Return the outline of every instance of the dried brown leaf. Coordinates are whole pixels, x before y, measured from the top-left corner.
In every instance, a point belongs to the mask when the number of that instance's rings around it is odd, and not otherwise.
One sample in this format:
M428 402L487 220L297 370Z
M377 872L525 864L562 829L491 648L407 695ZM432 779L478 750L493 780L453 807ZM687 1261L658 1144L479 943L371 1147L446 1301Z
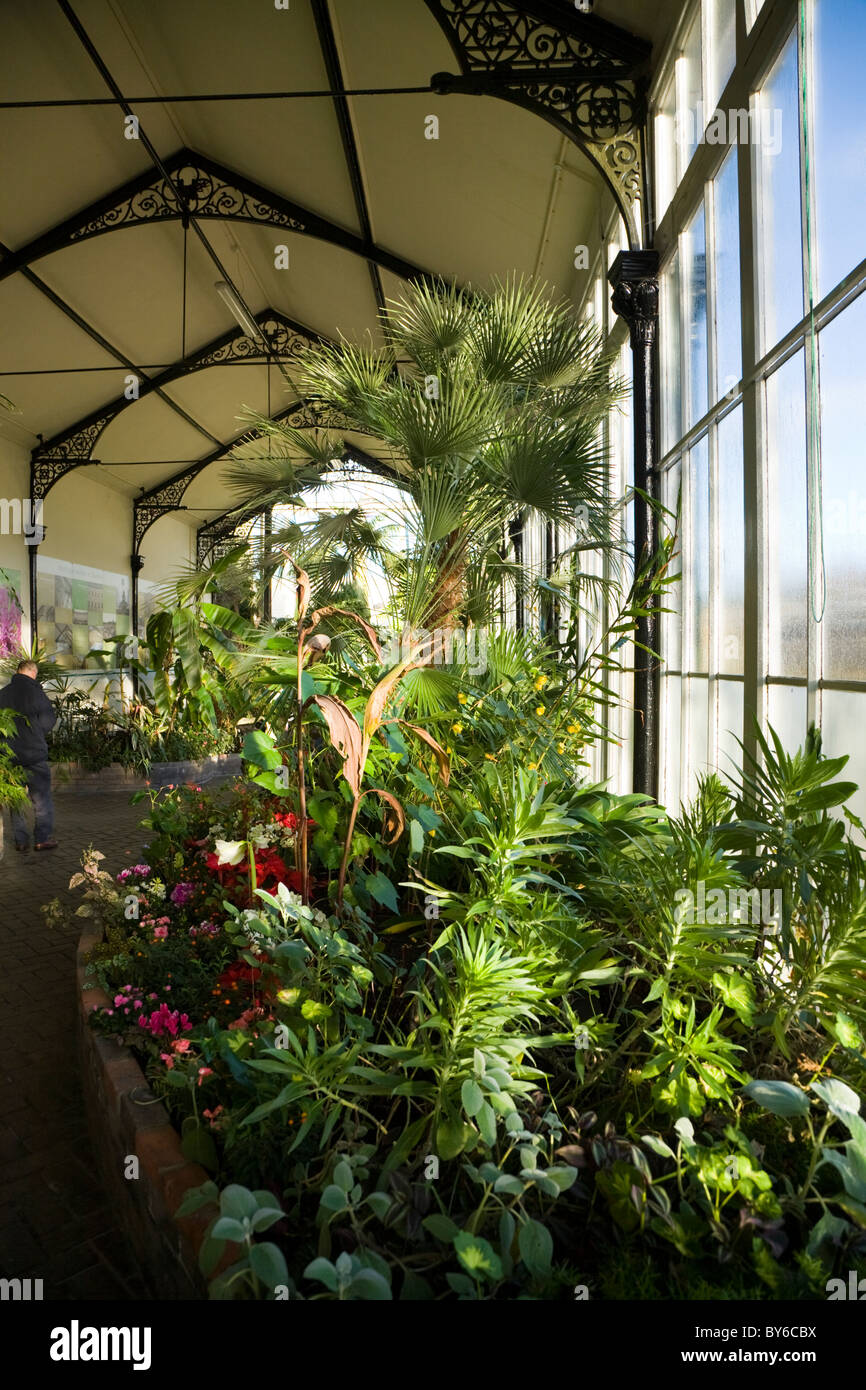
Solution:
M343 773L354 795L359 796L363 762L363 743L361 730L355 717L342 701L333 696L316 694L312 700L322 712L327 723L332 744L340 753L344 760Z

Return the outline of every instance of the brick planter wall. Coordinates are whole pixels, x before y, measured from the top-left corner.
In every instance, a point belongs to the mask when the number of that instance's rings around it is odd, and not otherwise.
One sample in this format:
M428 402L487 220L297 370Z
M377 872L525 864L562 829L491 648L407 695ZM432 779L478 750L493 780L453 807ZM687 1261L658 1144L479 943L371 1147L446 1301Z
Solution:
M88 1124L103 1183L121 1226L127 1233L141 1266L141 1273L156 1298L168 1300L207 1299L206 1284L198 1269L197 1258L207 1227L217 1210L213 1205L179 1221L174 1215L187 1190L208 1181L206 1170L184 1158L178 1136L162 1103L156 1101L131 1050L94 1032L87 1019L93 1008L112 1004L101 988L85 988L85 956L103 939L101 926L87 926L79 940L77 962L79 1004L78 1021L82 1080ZM139 1161L139 1178L127 1179L124 1174L127 1156L135 1154Z

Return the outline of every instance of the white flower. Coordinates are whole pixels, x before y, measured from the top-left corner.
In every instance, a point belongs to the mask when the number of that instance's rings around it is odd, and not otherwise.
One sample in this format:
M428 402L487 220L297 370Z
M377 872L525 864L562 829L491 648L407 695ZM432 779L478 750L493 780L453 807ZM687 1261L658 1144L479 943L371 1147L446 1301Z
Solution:
M217 838L215 846L219 864L237 865L244 859L246 849L245 841L227 841Z

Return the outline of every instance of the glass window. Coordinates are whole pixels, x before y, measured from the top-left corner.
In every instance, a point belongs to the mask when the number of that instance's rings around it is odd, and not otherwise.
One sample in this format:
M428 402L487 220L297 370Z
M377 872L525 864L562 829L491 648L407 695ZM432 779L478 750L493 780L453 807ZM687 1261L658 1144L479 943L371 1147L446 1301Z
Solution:
M735 770L742 767L742 751L737 741L743 737L744 700L744 691L742 681L717 681L718 701L718 752L717 761L720 772L729 778L736 775Z
M762 351L766 352L786 334L803 316L803 288L797 40L794 32L755 100L755 122L752 134L757 138L756 159L758 172L757 227L760 292L759 303Z
M709 500L709 464L708 441L705 435L690 452L687 501L688 529L688 542L684 577L690 612L687 670L694 672L709 672L709 587L710 565Z
M708 82L709 88L706 105L708 114L716 107L735 66L736 54L736 0L714 0L710 7L709 23L710 57Z
M693 677L685 681L688 723L688 780L686 790L687 799L692 800L697 792L697 777L711 770L708 743L709 719L709 680L705 677Z
M747 32L751 31L754 24L763 7L765 0L746 0L746 20Z
M815 5L814 92L812 107L818 274L818 299L822 298L866 256L866 104L863 92L863 77L866 70L866 3L861 0L841 4L839 0L818 0Z
M773 675L807 675L807 581L808 565L806 439L804 351L800 350L767 379L767 498L766 519L768 562L769 673Z
M681 758L681 721L682 681L678 676L664 677L663 687L661 736L663 771L663 798L666 805L674 812L679 805L681 796L680 780Z
M804 742L807 730L807 692L805 686L793 686L770 685L768 689L768 721L779 735L786 752L795 752Z
M683 415L680 317L681 282L679 253L675 252L667 268L660 278L660 330L663 452L667 452L683 436L682 419Z
M864 694L852 691L825 690L822 697L822 744L825 755L829 757L848 756L849 761L839 776L857 783L859 790L850 803L851 808L862 820L866 815L866 741L863 736L864 716Z
M679 127L680 177L690 161L704 132L702 113L702 68L701 13L698 5L694 19L685 38L681 55L677 63L677 71Z
M714 182L713 208L714 212L714 303L716 338L716 385L714 401L718 401L736 386L742 376L740 298L739 212L737 151L734 147L727 156Z
M866 438L866 398L862 352L866 326L866 295L862 295L820 333L821 442L826 603L822 625L825 678L861 680L866 674L866 474L863 465L863 449Z
M676 147L676 90L673 75L659 97L654 123L656 220L660 221L670 203L676 186L677 172Z
M664 591L663 605L668 611L662 616L662 655L667 668L673 670L681 670L682 650L682 628L681 579L677 581ZM672 515L664 518L664 530L672 529L675 524L681 473L680 461L678 460L665 471L662 484L662 503ZM682 559L681 531L677 551L671 563L671 574L680 574Z
M705 217L702 205L683 234L683 262L685 274L685 287L688 339L687 344L689 393L687 419L688 428L692 426L706 414L708 405L707 396L707 326Z
M718 671L727 674L743 674L744 614L744 499L743 476L743 432L742 409L738 406L718 425L718 474L717 497L719 541L718 570Z

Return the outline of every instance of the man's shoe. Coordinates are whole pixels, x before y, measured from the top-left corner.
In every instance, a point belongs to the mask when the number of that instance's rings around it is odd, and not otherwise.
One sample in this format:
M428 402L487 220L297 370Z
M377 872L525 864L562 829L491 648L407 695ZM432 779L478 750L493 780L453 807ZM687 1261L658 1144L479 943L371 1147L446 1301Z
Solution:
M16 842L15 845L15 850L18 852L25 853L29 852L30 847L29 844L20 844Z
M43 851L56 849L58 846L58 842L55 838L45 842L34 844L34 851Z

